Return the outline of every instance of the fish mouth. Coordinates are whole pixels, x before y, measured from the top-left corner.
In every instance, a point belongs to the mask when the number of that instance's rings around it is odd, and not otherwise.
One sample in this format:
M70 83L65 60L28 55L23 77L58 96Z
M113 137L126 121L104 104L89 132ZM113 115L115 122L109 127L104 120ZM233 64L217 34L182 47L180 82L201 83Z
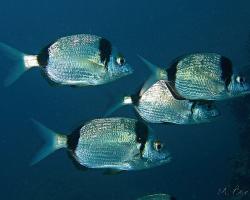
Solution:
M170 162L172 159L171 155L169 154L171 153L166 153L164 157L162 157L164 158L160 160L160 164L162 164Z
M216 109L216 111L215 109L212 113L212 117L216 118L220 116L221 116L221 112L220 111Z
M244 95L250 94L250 84L245 84L244 87L244 91L241 93Z
M133 73L134 71L133 67L128 64L126 64L125 69L125 71L123 71L127 74L125 75L129 75Z

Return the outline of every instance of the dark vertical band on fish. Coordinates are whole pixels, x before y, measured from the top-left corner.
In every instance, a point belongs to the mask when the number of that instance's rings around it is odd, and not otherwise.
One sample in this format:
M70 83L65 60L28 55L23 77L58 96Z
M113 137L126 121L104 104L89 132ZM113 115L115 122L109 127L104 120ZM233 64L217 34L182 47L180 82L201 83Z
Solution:
M38 60L39 65L44 67L47 66L49 58L49 49L52 43L48 45L41 50L37 57L37 62Z
M221 72L222 70L221 78L225 83L226 88L227 88L231 81L232 73L233 75L232 63L229 59L223 56L222 56L220 60Z
M103 64L104 62L105 67L107 68L108 63L109 63L112 50L112 46L110 42L106 39L105 38L101 38L99 43L100 59Z
M142 122L138 121L137 123L136 121L135 127L136 137L136 141L141 144L140 148L140 152L142 156L142 153L145 147L145 145L148 139L148 127Z
M68 135L67 138L67 145L70 150L72 150L73 153L77 147L79 141L80 135L80 131L82 127L82 126L78 128L73 131L72 134Z

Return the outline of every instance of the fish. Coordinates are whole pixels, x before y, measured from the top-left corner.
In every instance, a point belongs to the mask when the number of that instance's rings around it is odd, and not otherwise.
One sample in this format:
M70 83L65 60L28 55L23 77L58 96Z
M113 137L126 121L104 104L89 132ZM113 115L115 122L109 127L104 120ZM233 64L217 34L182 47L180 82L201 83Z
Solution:
M84 125L76 129L70 134L59 134L42 125L39 121L33 120L34 124L39 128L46 142L42 149L37 154L32 161L30 165L34 165L55 151L62 148L66 148L72 159L80 165L88 169L110 169L118 172L123 171L140 170L159 166L167 163L171 161L171 156L164 145L150 130L145 124L137 120L129 118L102 118L100 119L94 119L85 123Z
M179 99L171 89L167 82L163 80L158 81L145 91L141 92L138 92L138 94L123 97L120 102L109 110L106 115L109 115L119 108L126 105L132 105L141 118L147 122L152 123L162 123L185 124L194 124L210 122L216 119L220 116L220 112L212 101L205 101L195 100Z
M137 199L138 200L176 200L176 198L168 194L160 193L158 194L153 194L142 197Z
M60 38L45 47L36 55L29 55L21 52L3 43L0 43L0 50L16 62L16 66L14 66L12 71L5 81L5 86L8 86L14 83L24 72L36 67L40 68L43 76L51 85L68 85L73 87L92 86L108 83L133 73L133 69L126 61L125 57L114 47L112 45L110 41L102 37L88 34L80 34L76 35L73 35Z
M169 67L165 69L157 66L151 63L143 57L139 56L144 63L149 67L153 74L147 81L147 89L151 85L158 80L167 80L177 95L183 98L191 100L216 100L218 101L232 98L246 95L250 93L250 85L242 74L236 71L230 59L226 57L216 53L194 53L181 56L173 60Z

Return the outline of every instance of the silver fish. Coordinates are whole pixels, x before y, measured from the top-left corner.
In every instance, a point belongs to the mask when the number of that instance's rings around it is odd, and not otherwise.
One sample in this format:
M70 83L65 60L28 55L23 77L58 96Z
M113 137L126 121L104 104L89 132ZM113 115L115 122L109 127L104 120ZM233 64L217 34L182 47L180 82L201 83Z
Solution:
M34 121L42 131L45 136L46 144L44 147L34 159L32 163L33 165L54 151L61 148L67 148L74 160L76 162L82 166L89 168L95 168L112 169L120 171L139 170L158 166L169 162L171 158L169 153L160 141L156 139L155 135L149 131L148 127L142 123L136 120L127 118L106 118L102 119L96 119L88 122L69 135L57 134L43 126L38 122Z
M150 68L154 72L154 77L152 77L148 83L148 85L152 84L156 80L168 80L171 85L175 90L176 94L184 98L192 100L222 100L239 96L245 95L250 93L250 85L246 81L244 77L240 75L236 74L235 70L230 59L215 53L198 53L194 54L191 54L177 58L166 70L157 67L145 59L141 57L141 58Z
M186 124L190 124L210 122L215 119L219 116L219 112L213 103L209 101L200 101L194 100L192 101L184 99L179 99L173 95L175 95L170 86L164 80L160 80L154 84L147 90L139 93L140 94L129 96L125 96L120 105L109 111L108 114L112 112L117 108L123 105L133 105L135 109L138 113L145 121L153 123L165 123Z
M115 80L130 74L134 71L128 63L127 63L125 59L107 39L98 36L86 34L81 34L77 35L74 35L61 38L42 49L38 55L27 55L16 50L0 42L0 50L5 51L18 61L17 65L4 84L10 85L26 71L34 67L40 67L43 74L50 83L62 85L79 86L98 85L107 83Z
M137 199L138 200L175 200L177 199L172 196L167 194L159 193L161 194L154 194L145 196Z

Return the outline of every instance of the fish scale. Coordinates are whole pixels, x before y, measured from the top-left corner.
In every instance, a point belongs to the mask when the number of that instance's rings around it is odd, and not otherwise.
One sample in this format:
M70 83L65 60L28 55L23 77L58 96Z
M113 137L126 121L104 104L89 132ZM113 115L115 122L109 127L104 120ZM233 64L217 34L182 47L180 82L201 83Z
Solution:
M179 100L175 99L166 84L165 81L161 80L156 83L146 91L146 92L142 94L138 104L139 105L135 107L136 109L142 117L144 119L147 121L154 123L172 122L173 123L186 123L189 119L190 121L191 114L191 110L190 110L192 103L186 100Z
M98 49L98 42L101 38L94 36L92 40L88 39L92 37L88 36L78 37L77 36L71 37L67 37L60 39L49 48L50 57L49 58L48 64L46 67L46 71L49 77L53 80L58 81L62 83L66 80L69 82L80 82L87 85L89 83L94 84L103 77L106 71L103 66L96 64L89 62L89 59L98 60L99 64L101 63L98 54L96 54L96 49ZM82 43L90 44L92 45L82 45ZM81 57L82 54L85 57ZM74 48L74 51L71 50ZM96 59L92 58L96 57Z
M101 148L99 147L89 148L89 151L79 152L80 153L85 157L83 160L80 160L80 163L85 166L93 168L100 166L103 166L99 168L104 168L108 165L117 165L119 162L121 166L122 165L127 162L129 161L129 157L127 151L121 151L121 149L130 149L131 146L125 145L117 145L109 148L105 147ZM139 150L137 149L136 149L137 151Z
M111 42L102 37L88 34L80 34L76 35L73 35L60 38L53 43L51 43L40 50L40 52L36 55L29 55L21 52L0 42L0 49L15 57L16 66L10 75L6 78L5 83L6 85L10 85L16 81L21 75L30 69L37 67L41 69L43 77L47 79L47 81L53 85L56 84L62 85L77 86L99 85L111 82L118 79L133 73L133 69L126 61L122 54L118 52L116 48L112 46Z
M128 118L103 118L89 121L84 125L76 129L70 134L66 135L57 133L45 127L40 123L34 120L33 121L44 134L46 142L44 146L33 160L31 164L35 164L56 150L63 148L67 148L73 159L73 163L79 165L77 164L90 168L107 168L119 170L140 170L155 167L170 162L171 158L167 150L163 149L163 146L153 133L148 132L148 127L144 124L136 120Z
M129 124L127 120L122 120L117 122L116 124L113 120L111 124L109 120L105 121L98 120L91 123L92 126L86 125L81 129L80 134L81 134L76 151L76 155L77 159L81 164L90 167L103 166L99 168L105 168L107 164L111 165L115 165L118 163L126 162L131 155L126 151L128 150L135 155L135 154L139 154L139 150L136 144L136 135L134 134L135 126L135 121L129 122Z
M211 53L206 53L204 54L193 54L183 58L178 62L177 66L177 70L175 82L175 87L177 92L182 96L188 99L211 99L218 98L224 93L226 93L225 83L222 79L222 71L220 67L221 63L221 56L217 54Z
M51 69L48 68L47 70L49 71L48 76L53 80L66 80L66 78L68 83L73 82L79 82L82 84L86 84L90 83L94 84L96 82L100 79L101 79L100 72L99 74L95 72L92 73L88 71L83 71L80 66L77 69L77 65L73 63L69 63L71 67L65 67L65 64L63 63L61 64L57 64L57 66L55 69L54 67ZM96 66L92 65L90 65L94 68Z

